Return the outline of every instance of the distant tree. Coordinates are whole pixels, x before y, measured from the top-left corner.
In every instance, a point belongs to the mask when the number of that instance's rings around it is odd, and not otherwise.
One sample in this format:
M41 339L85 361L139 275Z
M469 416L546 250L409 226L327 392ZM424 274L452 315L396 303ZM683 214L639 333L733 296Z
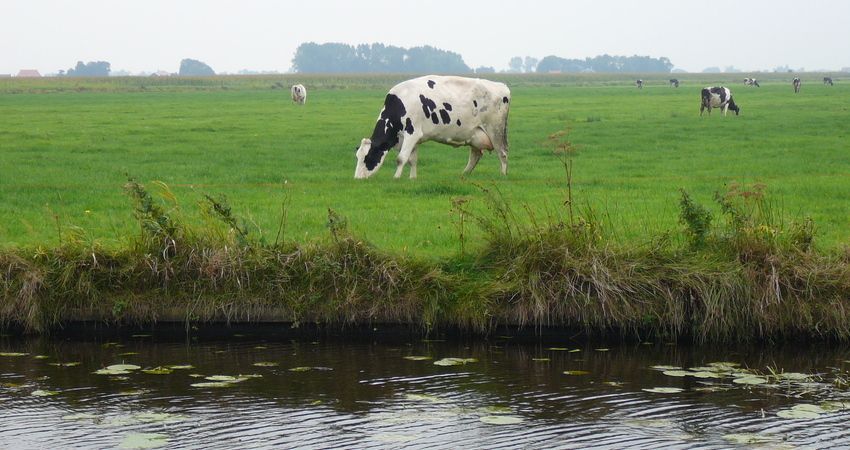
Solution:
M413 47L408 49L376 43L355 46L339 43L331 43L319 44L311 42L300 44L292 61L292 70L299 73L374 73L378 72L421 73L433 72L446 73L468 73L472 71L464 62L459 54L429 46Z
M65 73L66 76L81 77L104 77L109 75L111 68L109 62L103 61L92 61L85 63L79 60L74 68L69 68Z
M724 72L729 73L739 73L743 72L741 70L736 68L733 66L728 66L724 68Z
M530 56L526 56L524 60L524 71L528 73L535 72L539 61L538 59Z
M487 74L494 73L496 72L495 68L486 66L481 66L477 68L473 71L477 74Z
M536 66L536 71L541 73L552 72L654 72L669 73L674 66L667 57L654 58L647 56L613 56L605 54L583 60L577 59L566 59L553 56L544 57Z
M782 66L778 66L773 69L773 72L782 73L786 72L788 73L793 72L793 68L792 70L789 65L784 65Z
M211 67L200 61L186 58L182 60L180 64L179 75L182 76L211 76L216 74Z
M703 73L720 73L721 71L721 69L719 67L713 66L712 67L708 67L702 70Z
M511 58L508 65L509 67L509 72L516 73L522 72L523 64L523 58L519 56L516 56Z

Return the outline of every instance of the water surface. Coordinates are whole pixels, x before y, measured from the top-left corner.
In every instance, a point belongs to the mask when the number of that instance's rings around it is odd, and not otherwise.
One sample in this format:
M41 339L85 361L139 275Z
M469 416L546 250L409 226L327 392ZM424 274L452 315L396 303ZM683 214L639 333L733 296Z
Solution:
M91 330L62 336L30 338L0 337L0 448L297 448L719 448L741 447L786 448L847 448L850 444L850 390L847 386L850 352L847 347L825 344L789 346L689 346L658 342L611 343L578 341L553 334L545 338L498 336L473 340L456 336L427 340L420 335L373 332L344 335L321 333L293 333L278 327L229 328L223 326L194 330L159 329L111 334ZM117 363L138 366L118 375L94 373Z

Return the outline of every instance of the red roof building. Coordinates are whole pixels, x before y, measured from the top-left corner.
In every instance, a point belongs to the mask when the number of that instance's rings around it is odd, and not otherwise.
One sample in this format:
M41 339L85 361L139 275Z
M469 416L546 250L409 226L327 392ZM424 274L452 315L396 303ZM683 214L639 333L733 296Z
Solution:
M18 72L17 77L41 77L41 74L37 71L39 70L31 69L23 69Z

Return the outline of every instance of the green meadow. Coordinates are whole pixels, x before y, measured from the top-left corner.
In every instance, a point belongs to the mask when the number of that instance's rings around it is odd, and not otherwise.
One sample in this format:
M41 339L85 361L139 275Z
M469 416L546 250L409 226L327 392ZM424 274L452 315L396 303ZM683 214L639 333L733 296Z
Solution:
M803 92L794 95L789 74L764 74L761 88L744 87L741 75L674 75L683 83L678 89L667 86L667 76L642 76L647 85L639 91L630 75L563 75L493 76L511 87L509 175L501 178L496 154L486 154L470 177L460 178L469 150L430 143L420 146L419 179L393 179L395 151L376 177L354 181L354 148L370 134L386 91L405 76L260 76L254 77L1 80L0 95L0 247L58 246L67 232L115 249L140 230L124 187L129 175L159 193L155 180L163 182L174 196L169 204L186 222L203 221L199 205L205 195L225 196L235 215L245 220L249 234L271 242L279 239L301 242L328 239L328 209L345 218L352 234L387 251L424 257L446 257L459 252L460 214L453 205L462 200L472 209L484 209L483 189L497 189L521 214L520 220L556 221L567 216L565 170L549 136L565 130L559 140L571 142L573 204L577 215L593 213L610 238L623 243L640 243L666 233L680 240L679 200L682 187L717 217L721 208L712 197L737 185L761 186L784 221L814 220L817 248L832 252L850 241L850 110L850 80L835 76L835 87L822 86L818 74L803 74ZM742 114L699 116L699 97L702 86L723 84L731 88ZM308 86L308 104L299 107L289 100L289 86L297 81ZM475 225L466 222L464 230L467 247L481 244Z

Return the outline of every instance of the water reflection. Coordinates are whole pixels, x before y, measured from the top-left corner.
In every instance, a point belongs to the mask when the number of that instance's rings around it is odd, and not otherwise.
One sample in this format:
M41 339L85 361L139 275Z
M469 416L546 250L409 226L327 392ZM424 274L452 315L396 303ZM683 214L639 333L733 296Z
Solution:
M186 331L167 329L111 335L88 330L81 334L24 339L0 337L0 396L0 448L55 448L73 446L93 448L136 448L160 445L170 448L435 448L488 448L512 446L538 448L724 448L743 444L775 448L805 446L840 448L850 445L850 432L844 424L850 415L850 400L845 383L850 365L848 348L835 345L706 347L652 343L577 342L559 338L497 337L479 341L453 337L443 341L425 341L419 335L367 333L342 337L331 334L284 332L279 327L219 328ZM711 369L710 364L725 361L741 365L718 378L693 376L689 368ZM733 373L749 369L766 376L767 383L756 385L735 383ZM114 364L133 364L141 368L120 376L98 375L93 372ZM803 408L808 418L782 418L776 413ZM192 387L216 375L234 377L238 382L219 382L231 378L211 378L219 386ZM469 361L451 366L434 365L440 358L463 358ZM690 375L671 376L652 366L665 366ZM144 373L144 369L177 366L169 373ZM796 380L774 377L782 371L801 374ZM677 393L648 392L658 387L682 389Z

